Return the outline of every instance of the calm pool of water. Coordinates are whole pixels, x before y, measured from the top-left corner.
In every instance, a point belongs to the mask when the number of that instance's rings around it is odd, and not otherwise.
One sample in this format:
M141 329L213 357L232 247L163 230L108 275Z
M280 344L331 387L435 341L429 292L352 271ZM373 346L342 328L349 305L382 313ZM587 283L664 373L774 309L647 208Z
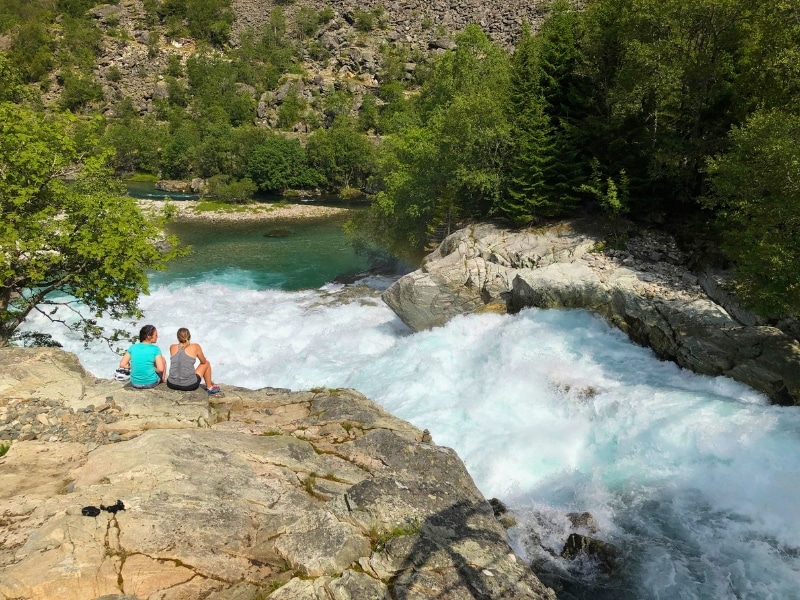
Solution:
M341 275L355 274L369 267L367 259L355 253L342 229L347 216L338 216L324 219L278 222L199 223L171 223L167 229L192 248L192 255L173 261L165 272L154 273L151 277L151 286L167 285L171 287L201 283L217 283L235 287L246 287L252 289L278 289L288 291L319 287Z

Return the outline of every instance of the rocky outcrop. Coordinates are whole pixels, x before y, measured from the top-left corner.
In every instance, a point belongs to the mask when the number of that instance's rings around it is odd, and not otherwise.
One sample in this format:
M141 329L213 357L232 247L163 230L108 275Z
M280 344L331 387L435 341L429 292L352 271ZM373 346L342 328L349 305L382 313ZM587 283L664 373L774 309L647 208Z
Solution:
M89 599L97 598L242 600L435 598L445 589L451 598L556 599L511 551L503 529L456 455L354 391L321 389L299 392L270 388L253 391L224 386L224 397L208 397L203 391L135 390L121 383L90 378L72 355L57 349L0 349L0 431L10 432L11 448L0 460L0 598ZM28 429L26 438L19 434L21 422L41 424Z
M602 234L587 232L571 222L537 231L512 231L486 224L473 226L449 236L424 262L421 269L398 280L382 297L407 325L416 330L442 325L453 316L492 308L518 310L530 306L545 308L580 308L593 310L641 344L649 346L660 356L698 373L727 376L755 388L781 404L800 404L800 346L796 338L775 327L737 320L736 316L746 312L729 310L713 300L700 285L699 278L682 266L679 255L653 249L656 244L642 242L643 236L633 237L628 244L634 251L602 251Z

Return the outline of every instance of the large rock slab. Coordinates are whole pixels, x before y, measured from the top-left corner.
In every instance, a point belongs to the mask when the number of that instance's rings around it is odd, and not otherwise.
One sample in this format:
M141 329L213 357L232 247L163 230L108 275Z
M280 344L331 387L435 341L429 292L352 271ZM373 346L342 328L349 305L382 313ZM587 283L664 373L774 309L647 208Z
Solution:
M512 231L489 224L473 225L446 238L424 261L420 269L400 279L383 294L384 301L415 331L442 325L455 315L492 309L517 311L530 306L545 308L577 308L593 310L629 335L633 341L653 348L657 355L699 373L726 376L751 386L779 404L800 404L800 346L796 337L768 324L736 306L729 296L723 298L708 285L709 276L698 277L680 264L677 250L667 243L656 246L634 238L628 246L638 248L637 252L602 251L602 236L568 223L538 230Z
M71 355L60 350L0 348L0 431L10 432L11 448L0 462L0 599L89 599L97 598L215 600L436 598L446 588L450 598L496 598L551 599L556 598L511 551L502 527L453 450L435 445L413 426L390 415L356 391L319 389L301 392L268 388L252 391L224 385L224 398L162 389L134 390L120 383L91 378ZM83 516L83 507L100 507L99 515ZM20 437L26 418L38 424ZM43 430L44 421L64 424Z

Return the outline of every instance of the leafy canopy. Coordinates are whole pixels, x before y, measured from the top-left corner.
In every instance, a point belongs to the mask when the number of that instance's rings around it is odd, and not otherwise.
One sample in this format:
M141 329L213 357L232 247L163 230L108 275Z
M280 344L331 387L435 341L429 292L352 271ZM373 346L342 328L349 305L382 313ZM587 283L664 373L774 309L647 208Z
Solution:
M139 317L138 297L148 291L147 269L161 269L177 251L161 252L156 246L161 234L158 226L144 217L133 199L123 195L111 180L106 165L109 153L83 154L81 149L94 146L90 143L78 144L75 138L75 120L62 116L45 117L23 106L0 102L0 345L4 345L32 311L39 311L53 320L60 319L45 308L61 306L74 310L76 301L89 308L90 314L79 319L73 327L81 331L87 340L105 335L94 319L104 313L116 318Z

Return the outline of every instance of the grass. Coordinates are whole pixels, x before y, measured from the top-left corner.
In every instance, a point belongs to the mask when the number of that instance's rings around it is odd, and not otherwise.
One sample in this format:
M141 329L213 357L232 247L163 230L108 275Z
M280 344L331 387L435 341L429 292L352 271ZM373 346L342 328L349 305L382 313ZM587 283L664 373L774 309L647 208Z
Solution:
M384 550L387 543L391 540L399 537L417 534L420 530L420 524L416 522L411 522L398 525L387 531L380 531L376 524L369 530L368 535L371 541L373 550L379 552Z
M4 456L9 450L11 446L11 445L10 441L9 443L0 443L0 457Z

